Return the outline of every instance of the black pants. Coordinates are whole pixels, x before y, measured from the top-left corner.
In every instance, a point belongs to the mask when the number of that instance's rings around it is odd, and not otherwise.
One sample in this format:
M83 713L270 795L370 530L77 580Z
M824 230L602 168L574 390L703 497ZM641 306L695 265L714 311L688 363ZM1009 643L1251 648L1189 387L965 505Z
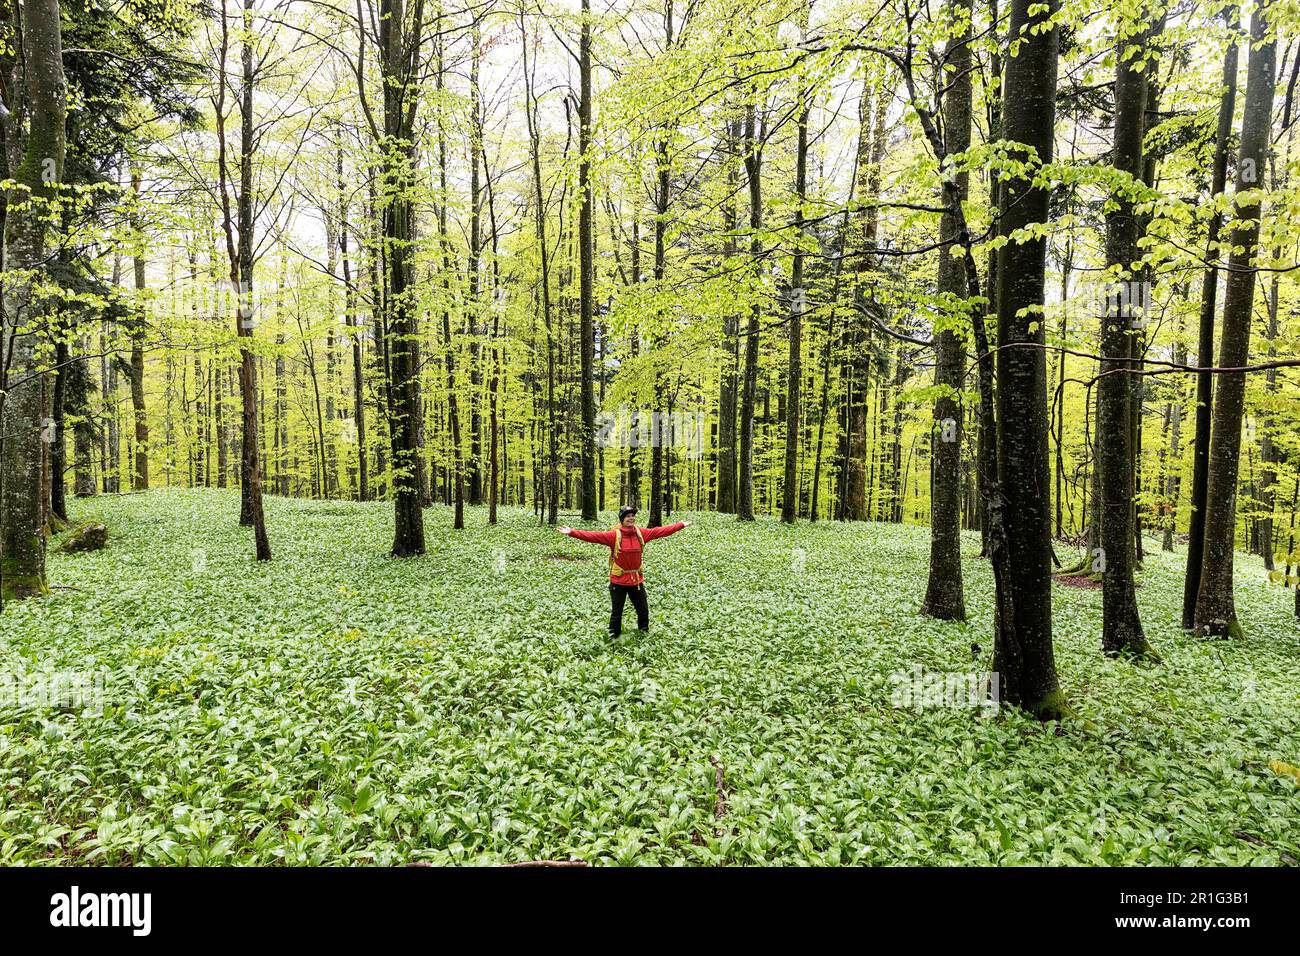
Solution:
M610 636L615 637L620 636L622 618L626 599L630 597L636 611L638 628L643 631L648 631L649 622L647 597L644 584L632 586L611 583L609 587L612 607L609 625Z

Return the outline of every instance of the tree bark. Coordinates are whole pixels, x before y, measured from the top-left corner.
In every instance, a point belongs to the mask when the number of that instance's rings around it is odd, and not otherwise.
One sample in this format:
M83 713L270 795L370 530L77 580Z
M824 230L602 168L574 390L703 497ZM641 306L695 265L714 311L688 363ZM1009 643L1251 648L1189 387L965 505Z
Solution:
M1116 50L1113 168L1125 176L1112 199L1116 208L1106 216L1106 258L1120 282L1108 287L1101 322L1101 375L1098 383L1097 466L1100 470L1101 492L1100 531L1103 592L1103 651L1108 655L1155 656L1144 635L1137 604L1134 578L1133 519L1135 449L1133 423L1133 403L1134 339L1145 320L1147 300L1135 261L1138 257L1139 222L1132 191L1142 185L1144 122L1151 62L1143 62L1150 30L1144 26L1127 33L1121 20Z
M998 322L997 382L997 487L989 506L991 550L1005 549L1005 555L994 554L998 607L994 669L1001 674L1003 700L1045 719L1059 717L1067 708L1057 681L1052 640L1050 483L1046 389L1045 333L1042 324L1045 278L1045 239L1038 237L1008 243L999 251L997 308ZM1057 3L1042 4L1029 0L1012 0L1008 34L1021 42L1018 54L1007 62L1002 134L1022 156L1028 146L1044 164L1052 159L1059 41L1058 27L1044 28L1057 9ZM1049 190L1023 177L1003 183L998 231L1004 237L1049 219Z
M130 354L130 382L135 438L133 481L133 489L139 491L149 489L149 464L148 457L149 433L144 386L145 364L143 341L145 323L143 297L147 287L145 271L145 261L142 249L143 239L136 237L141 244L133 256L133 277L137 299L130 329L132 346ZM141 185L139 170L134 170L132 174L132 187L137 203L140 199Z
M394 537L391 552L395 558L424 555L426 548L419 482L419 362L412 283L412 248L414 237L413 191L416 156L413 131L419 97L412 74L420 60L423 2L417 0L409 24L404 0L382 0L379 38L381 74L383 78L384 166L388 197L383 208L385 303L388 316L392 398L389 411L392 463L392 492L394 503Z
M719 513L732 514L736 511L737 481L737 408L738 372L740 364L739 317L730 311L723 319L723 363L720 376L719 393L716 509ZM741 127L739 121L728 119L724 125L723 144L726 160L727 194L721 205L723 232L723 255L726 262L734 262L739 251L735 236L738 223L734 198L739 191L739 166Z
M38 269L45 260L46 212L41 206L56 194L63 177L67 88L62 65L62 42L59 0L25 0L19 12L22 34L22 78L30 120L19 168L5 173L23 188L21 195L12 193L6 206L3 235L4 313L0 335L0 457L0 608L4 601L47 594L41 472L44 455L41 388L43 376L36 349L31 310L32 282L28 272Z
M1225 291L1218 364L1229 369L1248 363L1252 311L1256 280L1253 261L1257 251L1260 226L1262 178L1269 147L1276 53L1276 46L1268 28L1269 5L1266 0L1253 13L1236 186L1238 207L1229 239L1231 249ZM1233 565L1235 555L1236 503L1246 379L1244 371L1221 374L1215 395L1207 488L1204 553L1194 621L1197 634L1240 637L1243 633L1234 608Z
M584 520L593 521L597 517L594 376L594 197L591 166L592 106L591 17L590 0L581 0L582 19L580 36L579 161L579 188L580 330L581 424L580 450L582 483L581 490L581 515Z
M253 46L253 0L244 0L241 22L241 59L239 184L234 217L231 212L227 186L226 139L223 110L225 83L224 66L228 40L228 32L224 2L222 8L221 90L217 105L220 190L231 285L236 292L236 335L240 343L239 387L241 402L241 505L240 524L254 528L255 558L262 562L271 558L262 503L261 470L258 428L256 368L248 342L252 337L256 319L254 291L254 227L253 165L255 148L253 113L255 82Z
M746 333L740 424L737 519L754 521L753 487L754 423L758 372L761 307L756 301L751 308ZM744 161L747 174L749 201L750 251L755 271L760 267L762 248L761 232L763 221L761 178L762 168L762 146L756 107L752 103L747 106L745 120Z
M941 391L933 407L931 489L931 545L928 584L921 613L946 620L966 620L960 548L961 509L960 505L962 413L958 400L965 377L964 339L950 324L935 335L935 384ZM948 42L944 65L952 71L943 107L946 156L939 162L945 167L970 146L972 83L971 78L970 21L974 0L952 0L953 12L965 28ZM941 216L938 285L938 294L965 302L966 284L964 261L951 246L958 234L957 216L950 210ZM948 167L943 174L957 179L948 202L963 202L968 192L969 173Z
M1214 375L1206 370L1196 375L1195 419L1193 443L1193 468L1189 520L1189 539L1181 619L1183 629L1193 629L1195 622L1195 612L1202 571L1213 405ZM1228 155L1235 107L1238 67L1238 46L1236 39L1240 24L1239 10L1233 6L1224 9L1224 18L1230 27L1232 38L1225 53L1221 97L1217 125L1210 200L1214 202L1225 190ZM1221 255L1218 245L1223 217L1216 212L1210 219L1206 244L1208 265L1203 277L1198 330L1198 366L1208 369L1214 365L1214 337L1218 270L1213 264Z
M546 211L541 168L538 106L533 84L534 80L535 58L530 62L528 47L532 41L526 30L522 6L519 13L521 31L524 40L523 57L523 70L525 85L525 115L529 133L535 213L535 238L537 242L541 269L540 298L546 336L546 410L547 426L546 478L537 485L546 504L545 519L551 525L558 523L558 505L559 487L555 382L555 337L552 318L550 283L550 262L546 223Z
M809 107L805 101L798 119L795 184L797 206L794 219L796 245L791 270L790 307L790 323L788 333L788 363L786 393L785 451L781 521L792 524L798 516L799 502L799 485L797 473L799 447L802 329L806 298L804 284L804 255L801 244L804 240L805 221L803 204L807 199L807 170Z
M52 412L49 423L50 511L53 517L66 522L68 518L66 503L66 488L64 478L66 462L65 408L67 393L69 350L65 337L66 331L56 327L55 357L55 370L52 374Z
M868 480L868 396L871 389L872 343L870 328L859 317L853 316L844 333L843 342L847 352L843 367L844 409L840 457L841 491L838 516L841 520L860 521L870 518L867 498ZM861 250L856 259L857 280L854 296L874 299L874 293L864 290L866 276L879 264L875 251L879 237L878 201L881 184L881 168L884 152L886 109L891 98L886 92L883 77L868 73L859 107L856 174L866 207L860 240Z
M1272 368L1265 372L1265 386L1266 400L1260 416L1260 453L1261 471L1258 494L1258 503L1261 514L1259 525L1260 550L1265 570L1274 571L1274 515L1276 494L1274 488L1278 478L1277 466L1283 462L1275 437L1276 423L1275 415L1278 387L1278 369ZM1277 340L1281 330L1279 323L1280 301L1280 275L1274 271L1270 280L1268 294L1268 316L1265 334L1267 343L1266 360L1274 360L1277 355ZM1272 187L1276 193L1286 185L1287 173L1294 130L1293 126L1287 130L1287 139L1280 157L1274 156L1272 162ZM1275 258L1282 259L1283 252L1280 241L1274 250Z
M665 412L666 389L663 375L656 364L653 368L653 412L650 430L651 452L649 527L659 527L663 522L665 506L669 497L666 447L669 440L668 417ZM667 131L662 131L655 142L656 176L654 239L654 261L653 274L658 292L666 276L667 228L668 209L671 201L671 169ZM666 47L673 45L671 11L666 20L668 27ZM651 345L663 345L657 330Z

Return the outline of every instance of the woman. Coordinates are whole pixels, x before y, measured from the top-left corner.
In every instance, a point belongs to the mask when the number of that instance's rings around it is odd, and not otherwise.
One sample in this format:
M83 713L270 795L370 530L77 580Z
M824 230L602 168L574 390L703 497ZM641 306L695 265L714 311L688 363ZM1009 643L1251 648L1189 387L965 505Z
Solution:
M560 527L559 532L579 540L605 545L611 549L609 566L610 582L609 587L612 605L609 628L611 638L617 638L621 633L621 622L626 599L630 596L637 615L638 629L646 633L649 625L648 606L642 570L642 551L645 542L673 534L688 526L688 521L655 528L638 528L635 523L636 507L624 506L618 511L619 524L607 532L592 532Z

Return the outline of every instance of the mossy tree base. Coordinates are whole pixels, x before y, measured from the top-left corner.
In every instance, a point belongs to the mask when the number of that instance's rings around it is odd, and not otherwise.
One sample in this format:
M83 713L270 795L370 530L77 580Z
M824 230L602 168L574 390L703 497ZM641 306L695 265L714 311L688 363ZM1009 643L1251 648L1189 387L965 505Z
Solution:
M1057 690L1049 693L1038 701L1023 705L1023 709L1042 722L1055 721L1061 721L1076 716L1063 692Z
M50 594L45 576L42 572L19 568L16 561L5 560L0 575L0 594L5 602L43 596Z

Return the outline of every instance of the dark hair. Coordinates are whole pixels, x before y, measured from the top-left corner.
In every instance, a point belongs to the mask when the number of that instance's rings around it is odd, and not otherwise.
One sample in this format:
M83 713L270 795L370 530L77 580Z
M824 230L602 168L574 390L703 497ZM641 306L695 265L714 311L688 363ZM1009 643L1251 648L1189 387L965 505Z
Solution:
M618 512L618 519L620 523L629 515L634 515L638 513L638 509L634 506L626 505L621 507Z

